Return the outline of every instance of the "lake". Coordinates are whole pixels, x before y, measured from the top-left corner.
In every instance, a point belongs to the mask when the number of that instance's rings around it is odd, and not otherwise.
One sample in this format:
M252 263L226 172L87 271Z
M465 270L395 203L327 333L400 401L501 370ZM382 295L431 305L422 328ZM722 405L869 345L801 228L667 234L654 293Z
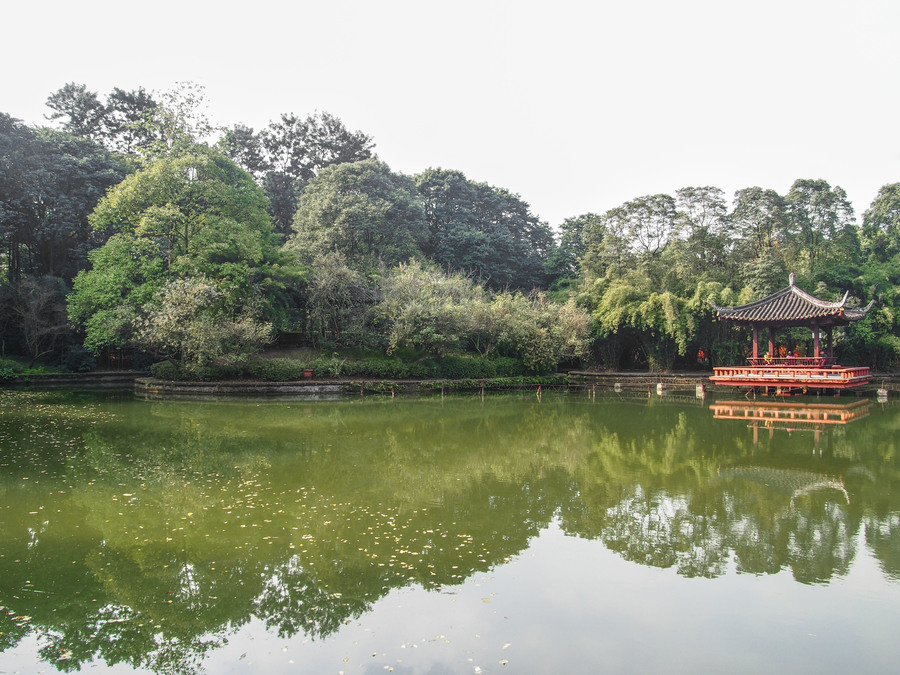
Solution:
M124 394L0 391L0 672L183 673L396 673L897 672L900 657L900 405L850 397L747 400L740 396L559 393L407 398L372 397L331 401L148 402Z

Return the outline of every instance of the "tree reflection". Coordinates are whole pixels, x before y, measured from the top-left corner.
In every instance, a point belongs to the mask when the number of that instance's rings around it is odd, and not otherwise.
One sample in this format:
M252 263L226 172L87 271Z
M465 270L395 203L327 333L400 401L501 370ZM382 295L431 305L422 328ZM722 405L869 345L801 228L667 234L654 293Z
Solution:
M461 583L518 555L555 518L567 533L600 541L626 559L695 578L726 575L732 560L737 572L766 575L788 570L801 583L825 583L848 572L860 534L890 580L900 575L900 513L896 445L899 409L878 410L851 428L827 430L814 444L802 433L755 435L746 426L714 421L705 408L656 401L597 401L569 397L465 399L284 404L99 403L5 393L0 421L0 612L0 650L16 645L35 626L43 632L41 657L62 670L75 670L97 658L166 673L196 673L207 654L255 616L281 636L327 637L363 614L391 590L413 585L435 590Z

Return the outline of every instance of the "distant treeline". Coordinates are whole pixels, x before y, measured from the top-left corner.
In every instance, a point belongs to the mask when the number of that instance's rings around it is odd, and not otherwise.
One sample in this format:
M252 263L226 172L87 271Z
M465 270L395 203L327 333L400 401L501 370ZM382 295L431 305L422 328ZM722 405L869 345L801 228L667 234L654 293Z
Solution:
M900 365L900 183L885 185L858 223L844 191L822 180L798 179L785 196L756 186L736 191L731 204L717 187L687 187L673 195L644 195L602 214L580 214L550 229L518 194L469 179L459 171L435 168L410 176L394 172L376 157L374 140L327 113L282 115L260 131L241 125L216 130L203 115L203 90L187 82L164 94L116 89L104 97L70 82L47 99L56 129L29 127L0 112L0 335L4 354L86 369L103 350L127 348L189 368L243 362L282 333L318 349L437 355L468 350L485 358L515 357L533 372L551 370L561 362L604 367L699 367L742 360L749 340L743 332L716 322L710 304L739 305L784 287L791 271L800 286L825 299L837 299L849 290L852 303L877 302L868 319L847 329L836 344L843 360L887 368ZM802 351L810 337L799 330L784 336Z

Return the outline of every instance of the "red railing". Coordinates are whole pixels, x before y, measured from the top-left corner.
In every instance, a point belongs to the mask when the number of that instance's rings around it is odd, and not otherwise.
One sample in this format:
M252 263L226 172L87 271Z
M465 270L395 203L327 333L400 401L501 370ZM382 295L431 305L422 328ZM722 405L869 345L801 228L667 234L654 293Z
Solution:
M713 383L720 385L759 387L806 387L839 389L859 386L870 382L869 367L848 367L836 366L820 368L805 366L789 367L785 365L766 365L764 366L748 366L714 367L714 375L710 378Z
M751 366L760 367L799 367L828 368L834 366L836 359L833 357L820 357L748 357L747 361Z

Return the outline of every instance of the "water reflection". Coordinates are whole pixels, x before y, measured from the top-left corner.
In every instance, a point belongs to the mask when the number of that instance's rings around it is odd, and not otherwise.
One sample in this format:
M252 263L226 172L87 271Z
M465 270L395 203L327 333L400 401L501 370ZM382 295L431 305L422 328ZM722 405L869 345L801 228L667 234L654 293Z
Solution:
M798 582L824 584L847 573L861 542L865 542L889 579L896 580L900 569L900 512L896 450L899 409L851 409L852 427L817 422L814 453L796 418L791 433L764 435L714 419L705 407L670 396L607 400L567 396L426 399L401 401L373 400L311 404L153 403L16 392L0 394L0 613L0 651L15 645L34 630L41 631L41 658L69 671L99 658L159 672L192 672L238 628L257 618L281 636L327 637L360 616L393 589L414 586L437 591L501 565L526 550L531 539L556 520L566 533L601 542L627 560L693 577L717 578L730 571L767 575L788 569Z

